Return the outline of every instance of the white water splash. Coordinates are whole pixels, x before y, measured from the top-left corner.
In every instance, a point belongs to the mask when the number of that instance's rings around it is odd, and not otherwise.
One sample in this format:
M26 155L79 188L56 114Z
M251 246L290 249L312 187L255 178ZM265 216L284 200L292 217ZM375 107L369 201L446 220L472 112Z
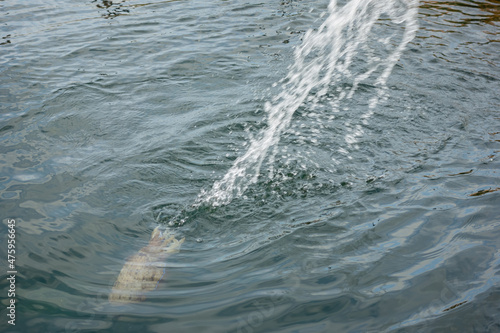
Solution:
M407 44L413 39L418 28L417 18L418 0L352 0L343 6L338 8L336 0L331 0L328 9L328 16L325 21L316 31L310 29L303 38L303 43L294 51L295 63L290 67L288 75L281 81L281 92L265 104L265 111L267 115L267 126L252 139L245 154L236 159L234 163L222 179L216 181L211 189L200 194L194 206L206 203L216 206L228 204L234 198L241 196L250 185L256 182L260 174L261 167L270 149L278 144L281 136L290 126L293 114L306 101L318 104L329 90L342 80L349 79L351 83L349 88L337 88L338 95L331 100L332 111L336 113L340 100L353 98L359 84L371 78L376 88L376 93L369 102L368 110L361 116L363 124L367 124L380 100L385 97L387 80ZM399 39L383 58L376 55L367 45L375 39L390 49L390 43L394 38ZM363 126L356 126L348 130L345 139L347 146L356 148L356 143L363 134ZM384 37L377 35L376 29L378 20L384 20L397 28L393 35ZM363 70L353 71L353 63L361 54L364 58ZM276 150L269 157L272 164Z

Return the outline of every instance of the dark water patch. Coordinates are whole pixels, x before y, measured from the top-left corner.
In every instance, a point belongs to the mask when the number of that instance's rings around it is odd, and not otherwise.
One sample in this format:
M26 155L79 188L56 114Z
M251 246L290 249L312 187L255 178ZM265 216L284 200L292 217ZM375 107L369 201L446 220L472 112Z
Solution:
M500 188L496 188L494 189L490 188L488 189L480 190L471 194L468 195L474 197L484 195L488 193L492 193L497 191L500 190Z

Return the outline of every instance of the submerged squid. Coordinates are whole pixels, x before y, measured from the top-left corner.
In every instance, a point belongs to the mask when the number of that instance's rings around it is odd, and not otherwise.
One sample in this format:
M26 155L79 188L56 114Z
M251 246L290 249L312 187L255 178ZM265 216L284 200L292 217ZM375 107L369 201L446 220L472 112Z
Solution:
M109 296L109 301L116 303L126 303L142 301L145 299L145 293L154 290L163 276L165 271L165 267L161 267L168 255L179 252L181 246L185 238L178 240L173 235L162 233L157 226L152 233L151 238L148 245L140 249L138 253L130 257L122 268Z

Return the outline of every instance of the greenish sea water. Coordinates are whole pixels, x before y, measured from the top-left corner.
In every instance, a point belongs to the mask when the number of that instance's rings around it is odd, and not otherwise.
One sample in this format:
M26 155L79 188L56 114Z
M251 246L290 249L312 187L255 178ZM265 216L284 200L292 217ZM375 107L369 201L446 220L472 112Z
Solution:
M236 0L118 1L0 0L0 187L1 332L500 332L500 61L498 29L500 14L499 0L420 1ZM124 305L109 304L108 295L125 261L148 243L152 230L159 225L185 240L180 252L167 258L164 277L143 302ZM15 297L8 296L9 287L8 220L15 220ZM15 326L8 323L8 304L15 299Z

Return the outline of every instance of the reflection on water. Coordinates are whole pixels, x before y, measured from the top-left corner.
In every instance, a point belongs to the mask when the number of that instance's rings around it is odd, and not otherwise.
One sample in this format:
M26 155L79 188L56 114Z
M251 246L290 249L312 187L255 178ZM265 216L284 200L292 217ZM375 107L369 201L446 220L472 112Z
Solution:
M470 194L470 196L478 196L490 193L495 192L500 190L500 186L499 188L495 188L493 189L491 188L478 191L474 193Z
M421 9L426 9L431 11L423 11L423 15L430 16L443 17L443 20L458 26L460 25L477 24L493 24L500 20L500 1L496 0L488 0L476 1L472 0L464 1L427 1L423 0L420 5Z
M7 36L3 36L2 39L3 40L0 44L1 45L9 44L11 43L10 38L9 40L10 35L5 35Z
M105 18L110 19L116 17L120 15L128 14L130 11L127 7L129 6L125 5L122 5L126 2L124 1L118 1L120 2L115 1L115 2L107 0L92 0L93 3L96 3L96 7L106 10L106 14L101 15Z
M116 3L116 2L104 0L98 1L100 0L94 0L91 2L97 2L96 7L97 5L97 8L105 9L107 13L101 16L108 19L116 17L120 15L124 15L130 13L130 10L122 5L123 2Z
M121 15L127 15L131 13L131 9L146 6L164 4L175 1L181 1L179 0L171 0L153 1L155 2L150 1L142 3L138 3L137 1L131 2L127 2L127 0L112 1L108 0L92 0L91 2L96 4L96 8L103 9L107 12L101 16L106 19L111 19Z

